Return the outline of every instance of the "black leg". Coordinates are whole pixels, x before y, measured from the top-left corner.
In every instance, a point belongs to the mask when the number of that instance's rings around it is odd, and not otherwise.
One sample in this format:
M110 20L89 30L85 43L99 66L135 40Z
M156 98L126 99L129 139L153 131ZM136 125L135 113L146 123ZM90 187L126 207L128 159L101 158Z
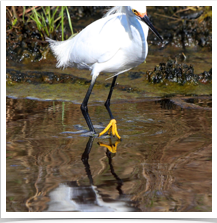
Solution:
M105 103L105 106L110 116L110 120L111 119L109 123L103 131L98 134L99 137L106 133L108 131L109 136L111 133L113 136L117 136L120 140L121 138L118 133L117 128L116 120L114 118L110 109L110 101L112 94L115 84L117 77L118 76L114 76L111 86L109 93L109 94Z
M92 76L91 84L90 85L87 92L85 97L82 103L80 108L81 108L82 113L85 119L90 131L94 133L96 133L92 123L90 117L88 113L88 106L87 108L88 101L94 85L96 80L96 77L94 76Z
M111 119L115 119L114 118L111 112L110 107L110 101L112 94L115 84L117 77L116 75L113 79L110 89L110 91L107 99L105 103L105 106L109 114Z

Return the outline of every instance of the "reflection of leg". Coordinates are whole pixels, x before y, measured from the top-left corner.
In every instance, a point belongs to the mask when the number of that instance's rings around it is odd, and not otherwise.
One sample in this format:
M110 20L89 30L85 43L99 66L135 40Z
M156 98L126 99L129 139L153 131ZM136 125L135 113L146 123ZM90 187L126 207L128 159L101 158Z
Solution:
M88 126L90 131L94 133L96 133L92 123L90 117L88 113L88 106L87 108L88 101L94 85L96 80L97 75L96 77L96 75L92 75L92 78L91 83L89 87L85 97L81 105L81 110L84 117Z
M89 154L90 152L93 144L94 138L95 137L90 137L87 143L84 153L83 152L82 157L81 159L85 167L85 170L89 179L91 185L93 185L93 181L92 176L90 169L89 162L88 164Z
M113 137L115 134L119 139L121 138L118 133L117 128L116 120L114 118L110 109L110 102L112 94L115 84L117 77L116 75L113 79L110 89L108 97L105 103L105 106L109 114L111 119L109 124L107 126L99 135L100 136L107 132L107 130L109 135L112 132Z
M110 167L110 170L112 174L115 178L117 181L118 185L116 189L118 190L120 195L124 194L123 193L123 190L122 192L121 188L123 184L122 180L118 177L114 170L112 163L112 156L111 158L112 153L108 150L107 149L106 155L107 155Z

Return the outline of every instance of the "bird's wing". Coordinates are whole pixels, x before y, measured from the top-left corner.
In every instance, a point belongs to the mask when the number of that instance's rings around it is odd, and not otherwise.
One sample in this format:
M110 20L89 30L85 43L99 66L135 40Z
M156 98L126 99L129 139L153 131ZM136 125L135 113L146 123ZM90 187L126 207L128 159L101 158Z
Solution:
M126 35L126 30L123 25L124 21L123 17L120 13L119 15L116 14L111 16L103 18L89 25L76 36L71 40L70 61L78 64L80 63L93 64L97 62L100 63L105 62L113 57L121 47L123 45L124 39Z

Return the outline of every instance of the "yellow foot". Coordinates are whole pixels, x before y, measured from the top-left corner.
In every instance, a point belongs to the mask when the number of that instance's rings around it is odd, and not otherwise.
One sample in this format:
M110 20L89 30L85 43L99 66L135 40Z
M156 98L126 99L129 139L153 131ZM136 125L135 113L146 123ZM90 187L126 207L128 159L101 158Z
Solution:
M108 131L109 136L110 135L112 131L112 135L114 136L116 135L120 140L121 138L118 133L117 130L117 126L116 121L117 120L114 119L110 120L110 122L104 130L100 133L99 132L99 137L101 136Z
M116 153L117 147L117 146L120 142L120 140L118 140L114 143L116 144L112 144L111 139L110 141L110 145L104 144L100 142L98 142L99 145L103 147L105 147L112 153Z

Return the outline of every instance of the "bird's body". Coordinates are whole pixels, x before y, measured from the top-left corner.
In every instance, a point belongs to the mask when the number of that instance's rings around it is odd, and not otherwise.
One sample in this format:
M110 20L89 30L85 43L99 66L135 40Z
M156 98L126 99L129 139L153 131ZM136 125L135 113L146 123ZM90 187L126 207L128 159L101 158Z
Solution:
M102 72L114 73L115 79L111 89L108 106L110 103L110 99L117 75L133 68L144 62L148 52L147 36L149 27L151 28L153 32L161 38L150 22L147 18L146 13L146 6L143 13L139 13L138 7L126 6L112 8L103 18L96 21L89 25L73 38L60 42L48 39L51 48L58 61L57 67L66 67L74 66L80 69L87 69L91 70L92 80L90 87L82 104L83 108L81 107L83 114L91 131L95 132L87 111L87 103L97 76ZM109 108L109 112L111 119L113 117Z
M92 70L92 74L95 73L105 72L116 73L123 72L141 64L146 58L148 50L147 44L148 26L134 16L130 16L133 18L128 19L128 14L122 12L104 17L94 22L88 26L73 38L60 42L50 40L51 48L56 56L58 61L57 67L62 67L75 66L81 69L88 69Z

